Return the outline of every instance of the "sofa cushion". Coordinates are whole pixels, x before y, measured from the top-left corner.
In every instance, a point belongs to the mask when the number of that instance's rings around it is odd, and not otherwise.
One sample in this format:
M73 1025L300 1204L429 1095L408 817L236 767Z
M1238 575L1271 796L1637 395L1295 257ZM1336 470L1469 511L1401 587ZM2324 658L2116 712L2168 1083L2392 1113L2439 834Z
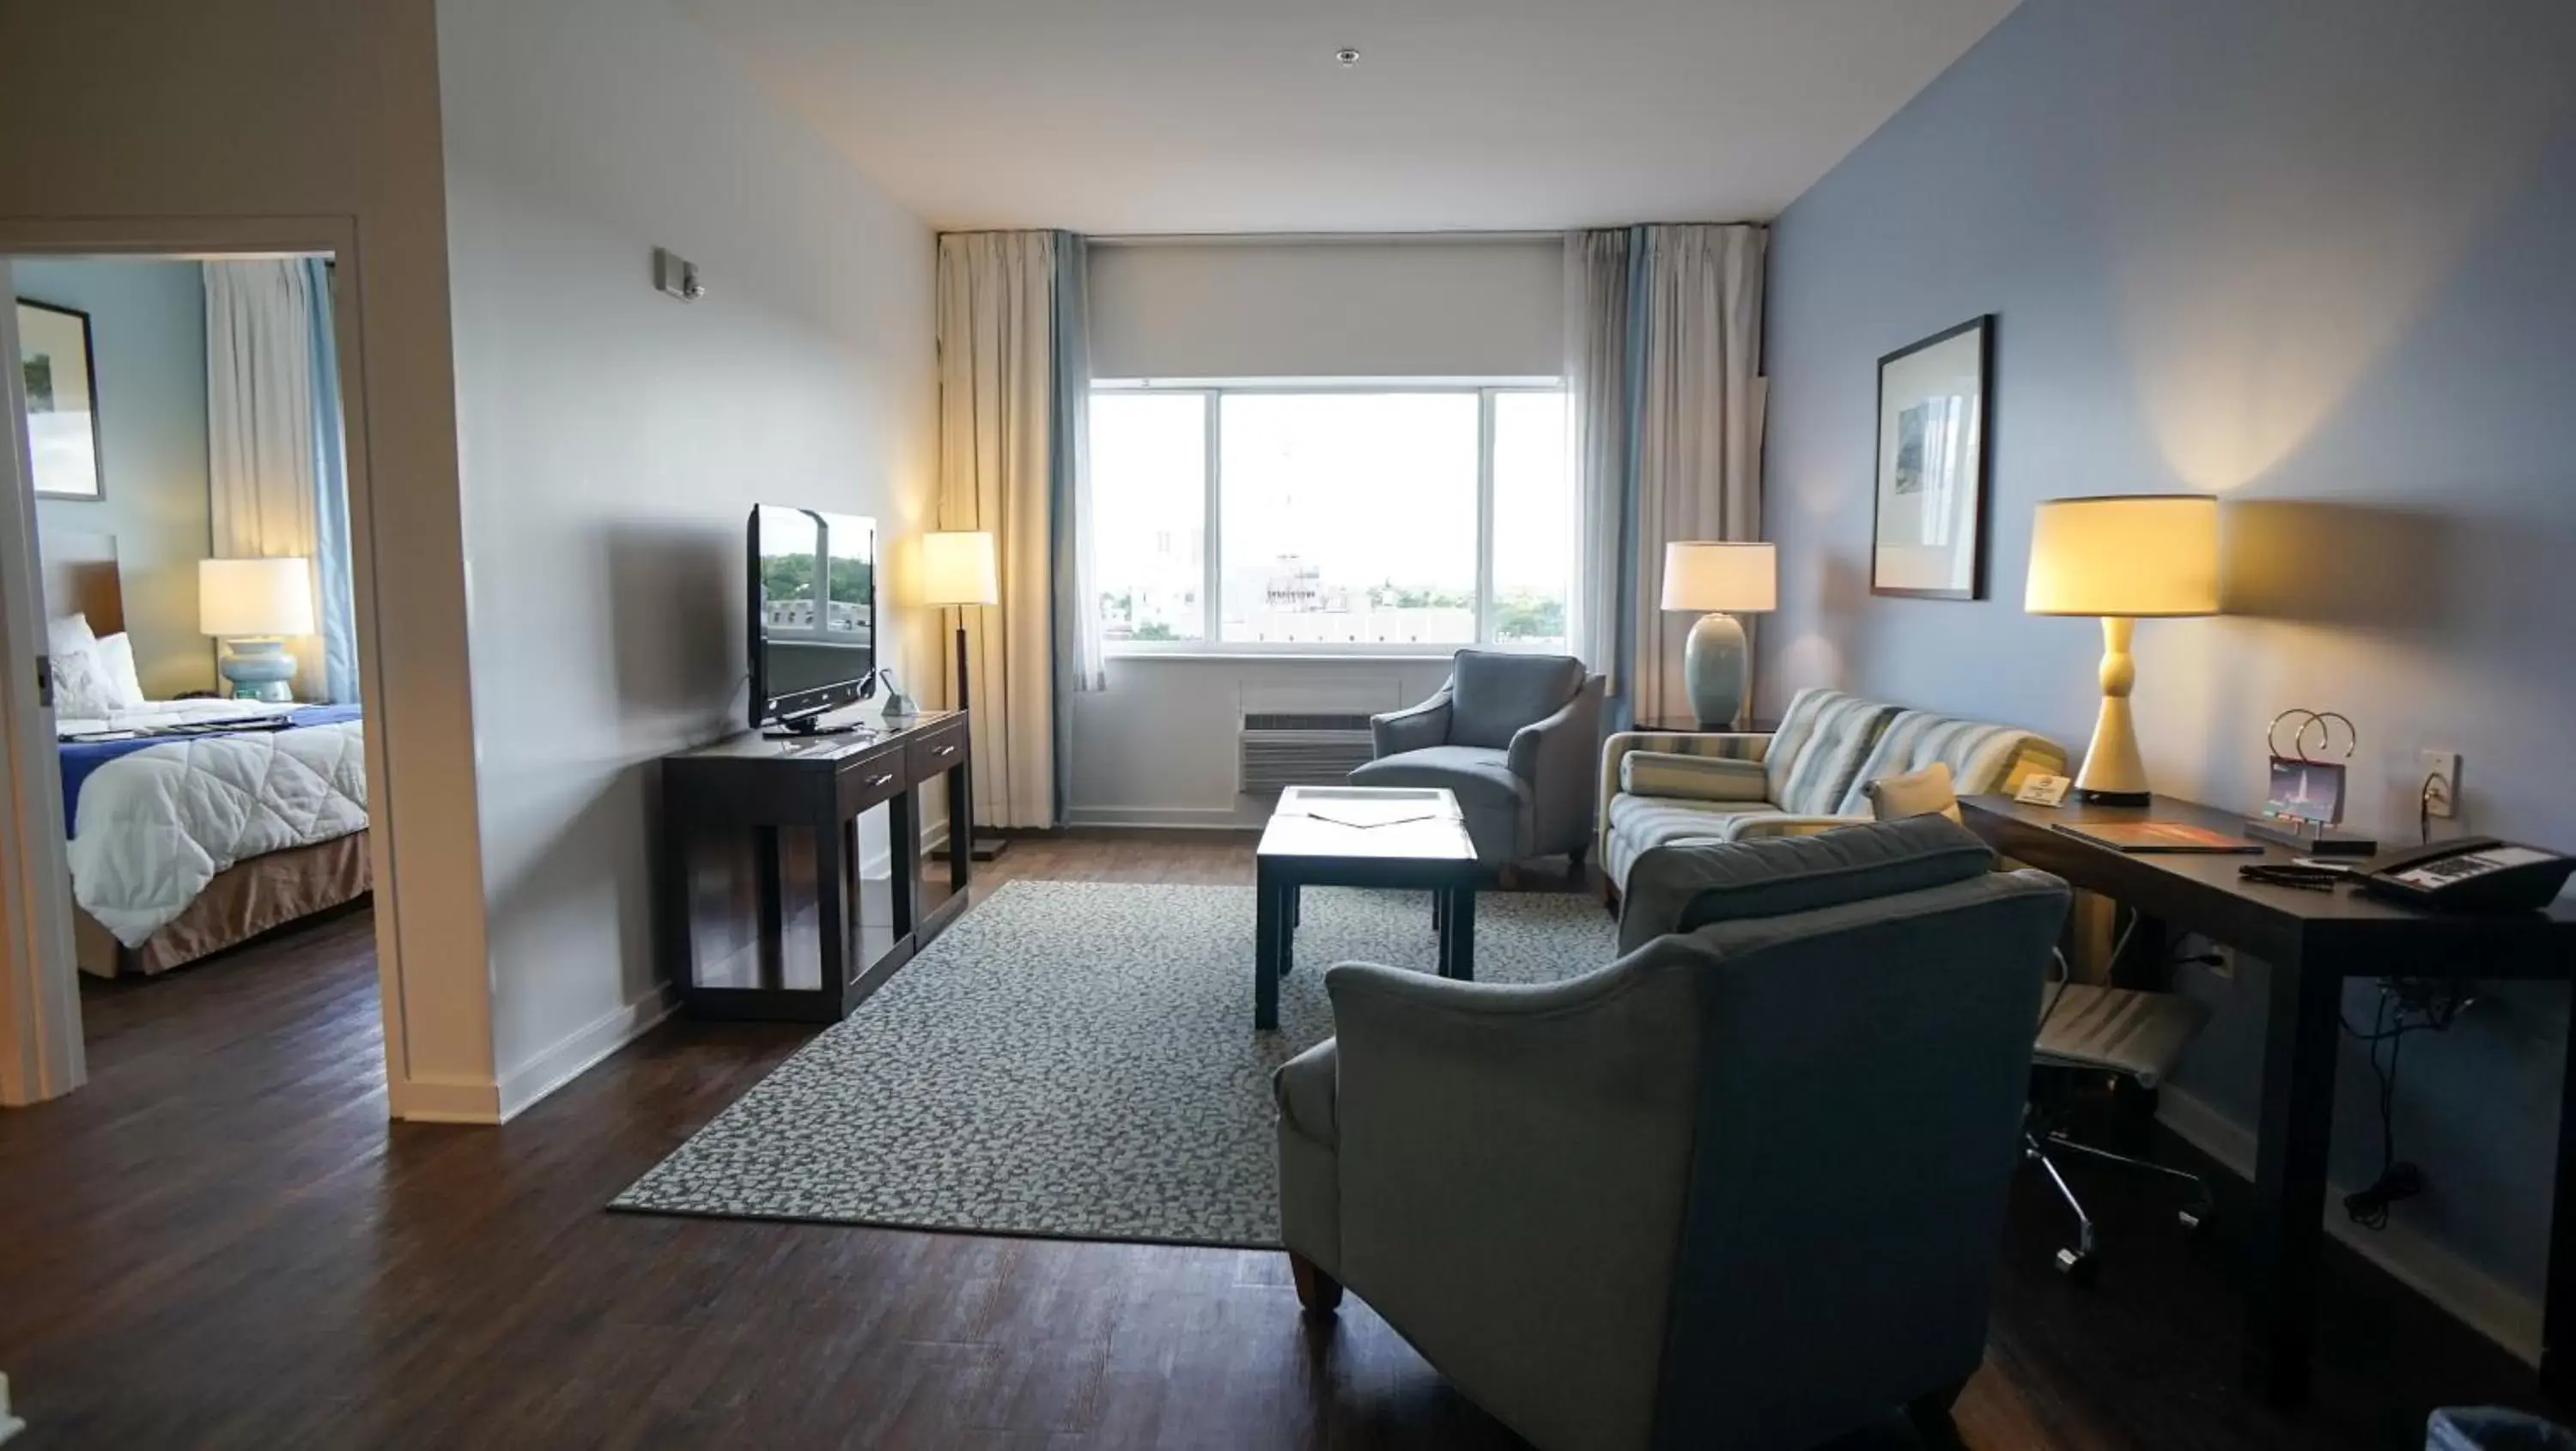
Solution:
M1463 809L1482 807L1516 809L1529 798L1531 787L1510 771L1504 749L1451 744L1402 752L1361 765L1349 773L1350 784L1369 787L1444 787L1456 793Z
M1869 782L1922 769L1937 761L1948 765L1956 794L2012 793L2032 775L2064 773L2066 753L2049 739L2019 728L1910 710L1897 713L1878 737L1838 805L1828 809L1844 814L1864 814L1870 810L1866 787Z
M1896 707L1829 690L1810 688L1795 695L1765 755L1769 799L1786 811L1801 814L1859 814L1867 809L1841 807L1885 723L1898 712Z
M1547 718L1570 701L1583 684L1585 672L1581 662L1570 657L1466 650L1457 652L1452 680L1449 740L1451 745L1504 748L1520 728Z
M1652 910L1657 899L1676 903L1663 930L1686 932L1717 921L1773 916L1922 890L1972 878L1995 869L1996 854L1965 828L1934 814L1895 822L1866 822L1807 835L1722 843L1690 843L1666 846L1639 861L1630 873L1630 910Z
M1954 822L1962 821L1949 764L1937 760L1918 770L1864 781L1863 788L1876 820L1895 821L1922 815L1941 815Z
M1759 762L1659 751L1636 750L1621 755L1619 767L1619 787L1625 793L1718 802L1767 803L1767 775Z

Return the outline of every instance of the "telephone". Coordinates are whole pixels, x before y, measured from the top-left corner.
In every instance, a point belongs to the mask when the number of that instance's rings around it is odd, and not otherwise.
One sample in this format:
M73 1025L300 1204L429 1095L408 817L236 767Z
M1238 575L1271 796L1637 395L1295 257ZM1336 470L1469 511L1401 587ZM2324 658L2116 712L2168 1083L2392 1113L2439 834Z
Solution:
M2365 891L2418 906L2466 910L2530 910L2548 906L2576 870L2576 858L2489 838L2469 837L2391 850L2353 868L2353 878Z

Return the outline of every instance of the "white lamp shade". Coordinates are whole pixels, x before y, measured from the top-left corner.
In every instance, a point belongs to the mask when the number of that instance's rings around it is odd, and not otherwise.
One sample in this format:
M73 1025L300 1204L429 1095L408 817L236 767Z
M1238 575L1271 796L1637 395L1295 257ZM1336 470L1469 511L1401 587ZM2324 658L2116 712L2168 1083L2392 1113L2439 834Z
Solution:
M2131 617L2211 615L2219 612L2218 500L2211 495L2177 494L2063 499L2042 502L2035 513L2025 605L2028 614Z
M984 531L937 531L920 535L917 580L920 603L934 606L998 604L998 571L994 535Z
M232 638L291 637L311 635L316 629L309 561L302 557L200 560L199 573L200 629L205 635Z
M1665 553L1661 608L1668 611L1768 612L1777 608L1776 552L1772 543L1668 542Z

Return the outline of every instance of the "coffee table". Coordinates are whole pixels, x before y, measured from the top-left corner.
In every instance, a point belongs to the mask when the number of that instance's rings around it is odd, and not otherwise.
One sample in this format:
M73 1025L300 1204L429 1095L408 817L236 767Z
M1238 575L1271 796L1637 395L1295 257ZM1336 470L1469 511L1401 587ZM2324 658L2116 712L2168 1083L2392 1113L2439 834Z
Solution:
M1445 788L1292 787L1283 792L1257 848L1256 895L1255 1029L1276 1030L1279 980L1292 970L1301 888L1311 885L1427 890L1432 894L1440 976L1473 980L1474 897L1478 876L1475 852L1454 794Z

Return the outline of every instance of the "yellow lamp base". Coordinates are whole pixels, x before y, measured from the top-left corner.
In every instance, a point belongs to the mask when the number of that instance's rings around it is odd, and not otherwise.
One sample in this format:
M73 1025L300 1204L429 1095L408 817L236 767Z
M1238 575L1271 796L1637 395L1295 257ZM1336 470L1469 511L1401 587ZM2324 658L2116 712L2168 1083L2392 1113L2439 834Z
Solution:
M2075 784L2076 799L2087 803L2143 806L2149 804L2151 795L2135 733L2130 701L2136 670L2130 651L2134 622L2130 617L2102 617L2104 651L2098 674L2103 695L2093 737Z

